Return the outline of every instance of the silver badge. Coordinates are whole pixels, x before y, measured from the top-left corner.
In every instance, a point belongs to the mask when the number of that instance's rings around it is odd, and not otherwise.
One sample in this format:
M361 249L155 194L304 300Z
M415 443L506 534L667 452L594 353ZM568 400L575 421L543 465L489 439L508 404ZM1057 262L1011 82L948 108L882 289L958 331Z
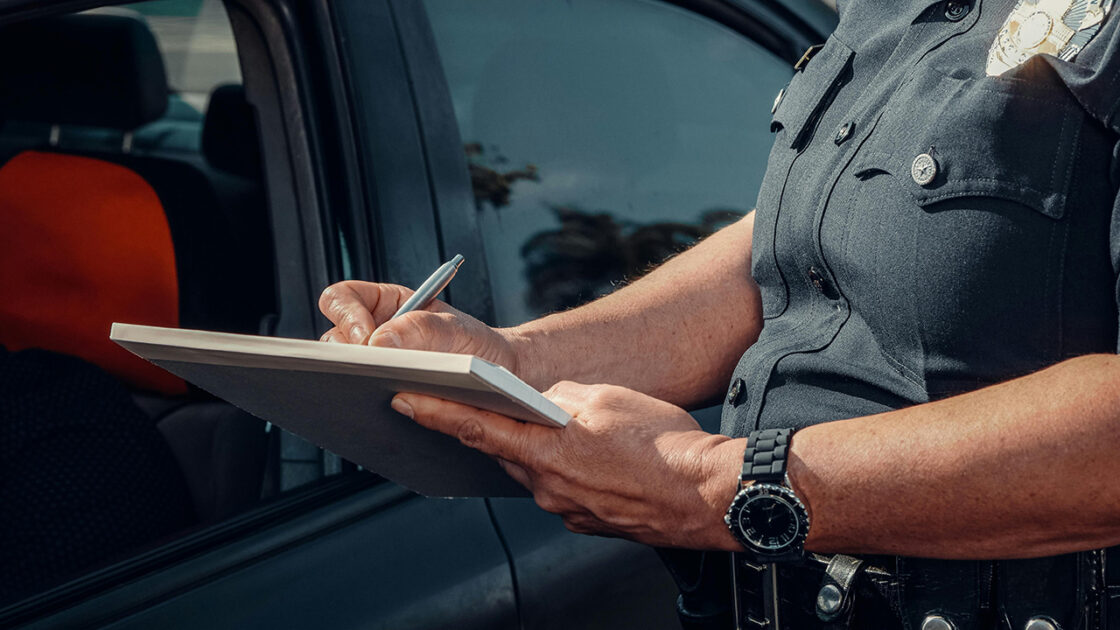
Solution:
M1066 61L1072 60L1099 31L1113 4L1113 0L1019 0L999 32L988 56L987 71L988 76L997 76L1020 65L1036 54L1048 54Z

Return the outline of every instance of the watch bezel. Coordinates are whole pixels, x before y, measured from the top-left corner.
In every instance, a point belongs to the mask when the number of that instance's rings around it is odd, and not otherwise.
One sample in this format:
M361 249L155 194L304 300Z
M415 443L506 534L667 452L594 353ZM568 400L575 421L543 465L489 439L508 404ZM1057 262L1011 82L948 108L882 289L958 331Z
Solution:
M734 538L747 550L756 555L758 559L770 561L792 557L799 557L803 554L804 543L807 538L810 524L808 512L803 503L789 487L773 483L753 483L739 491L729 507L724 520ZM762 497L771 497L787 505L797 521L798 529L789 542L778 547L765 546L749 538L741 526L743 516L752 502Z

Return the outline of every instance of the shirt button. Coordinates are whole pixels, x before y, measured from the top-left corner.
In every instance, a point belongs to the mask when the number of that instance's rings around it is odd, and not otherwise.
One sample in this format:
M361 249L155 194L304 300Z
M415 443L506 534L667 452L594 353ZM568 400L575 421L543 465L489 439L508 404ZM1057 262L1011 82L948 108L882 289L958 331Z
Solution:
M963 0L947 0L944 12L946 19L955 22L960 21L969 14L971 7L970 3Z
M1029 619L1025 627L1025 630L1056 630L1059 628L1054 621L1046 617L1034 617Z
M822 272L817 267L813 266L806 272L811 283L821 294L830 299L836 299L838 295L834 288Z
M921 630L956 630L955 625L948 619L940 615L928 615L923 621L921 625Z
M737 406L741 403L745 393L745 383L742 378L735 378L728 391L727 398L727 402L733 406Z
M837 131L834 138L835 144L839 146L849 139L851 136L855 126L851 121L841 126Z
M771 115L777 113L777 106L782 104L782 99L785 99L785 87L782 89L777 91L777 96L774 96L774 103L771 107ZM763 101L764 103L767 101Z
M928 153L923 153L915 158L912 164L911 173L913 180L918 184L922 186L927 186L933 182L937 176L939 169L938 161Z

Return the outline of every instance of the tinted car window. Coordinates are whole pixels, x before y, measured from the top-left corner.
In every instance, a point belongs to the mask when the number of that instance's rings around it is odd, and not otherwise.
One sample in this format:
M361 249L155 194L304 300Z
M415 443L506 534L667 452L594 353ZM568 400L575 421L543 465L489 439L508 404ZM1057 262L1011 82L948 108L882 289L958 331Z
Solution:
M675 6L646 0L627 0L607 3L588 0L551 0L528 3L518 0L425 0L449 86L470 170L495 298L497 324L511 325L550 311L571 307L605 293L703 236L734 220L752 208L771 143L768 127L770 103L792 73L789 65L738 33Z
M20 62L23 73L3 74L4 94L36 94L38 109L6 110L10 118L0 130L0 232L9 235L0 264L0 443L0 616L5 605L243 513L259 504L265 490L270 443L263 422L163 375L142 374L122 363L106 336L114 320L251 333L274 311L272 247L260 175L214 156L256 155L256 130L238 116L248 108L239 85L214 86L241 81L232 32L221 0L177 0L144 3L4 24L5 55L10 64L22 53L43 63ZM206 150L199 141L208 122L232 120ZM98 90L102 77L116 77L113 90ZM65 313L65 322L52 328L48 313ZM11 248L12 235L40 234ZM166 108L149 96L173 93ZM56 46L57 59L32 46ZM74 335L59 341L58 328ZM83 309L67 309L76 300Z

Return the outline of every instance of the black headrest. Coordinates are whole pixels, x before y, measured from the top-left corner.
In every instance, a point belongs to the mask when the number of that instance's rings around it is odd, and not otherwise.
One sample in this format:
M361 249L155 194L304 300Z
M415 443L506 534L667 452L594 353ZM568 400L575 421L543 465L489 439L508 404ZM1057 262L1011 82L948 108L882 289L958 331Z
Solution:
M215 88L210 97L204 121L202 136L202 151L205 158L214 168L249 178L258 178L261 172L259 142L254 111L246 98L243 86L239 84L227 84Z
M162 117L167 107L169 91L162 57L154 36L142 20L128 16L99 14L77 14L18 23L0 28L0 113L5 119L102 127L130 130Z

